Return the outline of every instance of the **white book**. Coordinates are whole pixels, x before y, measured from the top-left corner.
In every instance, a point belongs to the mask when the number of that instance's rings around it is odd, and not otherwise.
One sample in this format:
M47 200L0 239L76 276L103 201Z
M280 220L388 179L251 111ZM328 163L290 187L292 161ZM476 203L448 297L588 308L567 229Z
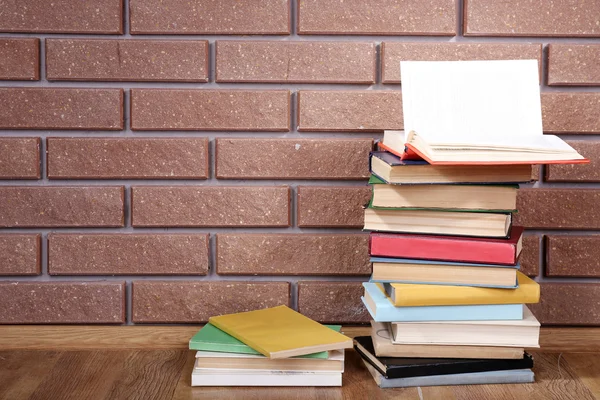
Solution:
M244 370L228 370L225 372L208 369L199 369L195 368L192 372L191 381L191 386L342 386L342 373L310 372L272 371L251 372Z
M540 323L526 306L523 306L523 320L487 320L465 321L434 321L412 322L392 322L391 326L394 344L426 344L449 345L493 346L522 347L535 348L539 347L539 341Z
M544 163L574 161L585 162L584 158L565 142L556 136L543 134L540 88L539 83L539 68L537 60L491 60L485 61L401 61L403 111L405 136L402 132L386 132L383 143L400 152L401 142L405 141L408 146L432 164L493 163Z

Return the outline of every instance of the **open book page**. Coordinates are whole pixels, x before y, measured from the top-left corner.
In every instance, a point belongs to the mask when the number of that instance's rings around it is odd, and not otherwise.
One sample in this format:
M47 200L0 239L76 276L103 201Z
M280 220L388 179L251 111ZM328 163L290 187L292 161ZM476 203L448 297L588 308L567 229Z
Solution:
M578 154L571 146L555 135L542 135L538 136L523 137L518 140L508 144L510 149L523 152L533 152L556 153L572 152ZM507 150L507 144L505 140L492 137L480 138L476 143L468 142L463 142L457 141L453 143L442 142L440 143L428 143L434 150L484 150L488 151L501 150Z
M401 61L403 107L405 132L414 131L430 144L486 144L496 146L511 147L522 143L527 146L533 138L543 136L539 81L539 72L537 60L501 60L497 61Z

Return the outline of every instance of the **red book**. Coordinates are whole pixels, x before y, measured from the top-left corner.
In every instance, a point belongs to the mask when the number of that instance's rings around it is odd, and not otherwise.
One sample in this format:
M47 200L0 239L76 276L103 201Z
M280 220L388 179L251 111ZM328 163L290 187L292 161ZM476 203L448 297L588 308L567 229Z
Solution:
M415 259L423 259L456 262L511 265L516 265L522 246L523 227L513 226L510 231L508 239L478 238L454 236L446 236L403 234L371 233L370 238L370 256Z

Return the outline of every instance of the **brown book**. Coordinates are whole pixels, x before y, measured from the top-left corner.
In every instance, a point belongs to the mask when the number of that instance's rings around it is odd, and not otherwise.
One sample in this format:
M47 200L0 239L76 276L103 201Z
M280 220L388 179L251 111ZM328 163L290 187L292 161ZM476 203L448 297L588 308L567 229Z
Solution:
M398 357L421 358L453 358L494 359L522 359L524 356L524 349L511 347L441 345L427 345L411 344L405 345L392 343L391 335L390 324L386 323L371 321L372 330L371 335L375 352L377 357Z

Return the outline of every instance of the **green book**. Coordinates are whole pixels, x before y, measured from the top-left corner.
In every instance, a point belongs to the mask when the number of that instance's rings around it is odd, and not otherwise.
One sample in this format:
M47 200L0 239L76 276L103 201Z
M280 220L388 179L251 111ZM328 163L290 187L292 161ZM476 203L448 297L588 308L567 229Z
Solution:
M220 352L230 353L251 354L261 355L262 354L252 348L209 323L208 323L190 339L189 346L189 350L194 350ZM300 356L298 358L309 358L328 359L328 351L326 351ZM341 325L324 325L337 332L341 331Z

